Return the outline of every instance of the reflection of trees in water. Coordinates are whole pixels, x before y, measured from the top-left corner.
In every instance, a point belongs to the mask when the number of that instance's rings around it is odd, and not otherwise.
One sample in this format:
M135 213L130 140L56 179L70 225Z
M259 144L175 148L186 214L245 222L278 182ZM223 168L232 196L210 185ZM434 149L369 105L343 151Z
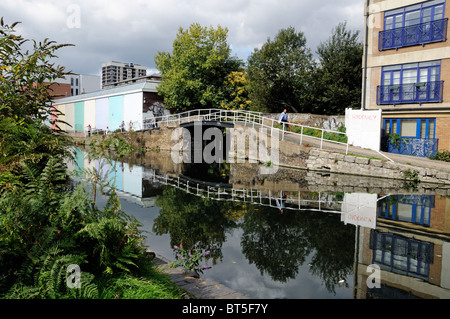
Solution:
M183 175L206 182L222 183L226 184L229 183L230 165L229 163L215 163L211 164L203 163L196 163L192 164L185 164Z
M262 274L267 273L274 281L285 282L296 277L299 271L299 267L304 264L307 257L312 256L310 272L314 275L322 278L327 289L331 292L335 292L335 287L339 281L347 277L353 271L354 245L355 228L350 225L344 225L340 220L340 215L329 213L301 211L286 211L282 214L275 208L254 205L250 205L247 209L244 203L235 202L219 201L198 197L175 188L165 187L162 195L158 197L156 203L160 208L159 216L154 221L153 231L158 235L170 234L171 240L170 246L178 245L182 242L185 249L195 248L212 251L209 257L215 262L222 259L222 246L226 239L226 234L238 226L238 221L243 230L241 241L242 250L249 262L255 264Z
M171 240L170 246L178 245L182 242L184 249L190 249L195 247L198 249L211 251L209 258L213 258L214 263L223 257L221 248L226 239L226 232L236 227L236 222L228 218L229 212L239 210L241 203L229 202L220 202L191 195L181 190L170 187L165 187L161 196L158 196L156 203L160 208L159 216L154 221L153 231L158 235L170 234Z
M242 226L243 230L243 235L241 239L241 244L244 254L250 263L254 263L261 273L267 272L275 281L285 282L290 278L295 278L298 272L298 266L304 262L304 257L308 255L310 251L310 247L301 233L302 229L297 228L293 223L291 212L280 214L279 210L266 207L258 207L258 210L251 212L245 216Z
M242 227L244 231L241 244L243 252L250 263L254 263L261 273L267 272L273 280L285 282L296 277L300 267L311 253L312 254L311 273L322 278L326 287L330 292L334 292L335 285L352 272L354 253L354 245L355 227L342 224L339 215L313 212L286 211L281 215L277 209L265 207L258 207L258 210L251 210L245 215Z

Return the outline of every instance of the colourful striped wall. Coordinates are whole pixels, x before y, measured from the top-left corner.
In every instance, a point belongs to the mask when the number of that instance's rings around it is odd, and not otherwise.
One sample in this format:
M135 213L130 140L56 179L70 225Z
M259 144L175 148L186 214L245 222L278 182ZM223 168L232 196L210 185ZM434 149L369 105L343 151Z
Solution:
M133 123L133 130L139 130L143 128L143 92L126 94L100 98L92 98L88 100L64 104L59 104L54 106L59 110L65 114L58 117L59 121L66 121L68 125L60 123L59 125L61 129L70 132L87 132L87 126L90 124L93 129L107 130L114 131L118 129L122 121L124 121L126 130L128 130L130 121Z
M124 96L122 95L117 95L119 96L115 96L109 97L109 120L108 124L111 131L114 131L118 129L121 123L124 119L123 117L124 111ZM127 128L127 126L124 127Z
M67 121L66 130L67 131L74 131L75 129L75 116L74 103L70 103L65 105L66 123Z
M95 100L88 100L84 102L84 124L86 128L90 124L92 128L96 128L96 106Z
M95 127L97 129L105 130L108 126L108 117L109 111L108 102L108 98L100 98L95 100L95 120L96 118Z
M74 118L75 122L74 125L75 131L84 131L88 128L85 128L84 121L84 102L76 102L74 106L75 112Z
M66 109L66 105L64 104L60 105L54 105L54 108L60 112L62 113L57 116L57 124L61 130L66 130L66 124L62 122L66 121L66 114L65 116ZM52 129L56 129L56 122L53 126L52 124ZM56 116L52 116L52 120L56 118Z
M138 93L130 94L124 96L124 120L127 131L129 128L130 120L133 124L133 129L136 130L142 129L143 113L142 115L143 109L142 110L143 93L141 92Z

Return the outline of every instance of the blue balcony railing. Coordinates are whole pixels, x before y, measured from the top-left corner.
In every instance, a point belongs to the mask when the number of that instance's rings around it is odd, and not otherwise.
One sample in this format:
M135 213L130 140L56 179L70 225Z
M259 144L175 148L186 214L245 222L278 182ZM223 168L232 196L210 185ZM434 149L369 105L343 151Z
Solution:
M411 83L399 85L381 85L377 87L377 105L415 103L437 103L443 101L443 87L444 81L436 81L432 82Z
M439 139L427 138L404 137L399 141L398 145L390 144L388 137L383 137L381 140L381 150L392 153L406 155L411 155L421 157L432 157L437 153L438 149L438 145Z
M395 49L408 46L421 45L434 42L445 41L447 37L447 30L448 18L433 21L409 26L382 31L379 32L379 50Z

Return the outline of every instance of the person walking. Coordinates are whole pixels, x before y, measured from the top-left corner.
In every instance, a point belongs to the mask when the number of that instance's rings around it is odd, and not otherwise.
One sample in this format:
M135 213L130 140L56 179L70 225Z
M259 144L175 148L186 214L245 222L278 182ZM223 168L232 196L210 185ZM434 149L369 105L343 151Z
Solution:
M289 128L288 120L288 116L287 111L285 108L281 114L280 113L279 120L279 124L282 124L283 126L283 130L286 130L286 127Z
M89 124L87 128L88 128L88 137L92 136L91 135L91 125Z
M125 124L123 120L120 125L121 132L123 132L125 128Z

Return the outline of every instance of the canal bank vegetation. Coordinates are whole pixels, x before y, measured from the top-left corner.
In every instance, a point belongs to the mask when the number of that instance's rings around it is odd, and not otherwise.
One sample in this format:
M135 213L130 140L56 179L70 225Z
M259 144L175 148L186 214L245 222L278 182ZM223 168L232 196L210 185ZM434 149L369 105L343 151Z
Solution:
M441 161L450 162L450 151L446 150L441 150L437 152L436 153L433 157L430 158L432 159Z
M50 60L57 57L53 54L65 45L56 45L53 41L33 42L34 49L24 52L23 45L28 41L15 34L14 25L6 25L1 18L0 25L0 207L0 299L132 298L183 298L184 292L174 285L153 265L144 245L144 237L139 228L140 223L123 212L114 188L110 189L108 202L103 209L99 209L86 189L86 184L82 183L77 186L72 184L66 162L73 156L71 152L73 140L42 123L58 114L48 106L54 97L48 89L54 80L67 74L63 67L55 66ZM115 145L112 136L108 146ZM116 139L117 145L124 145L120 139Z

